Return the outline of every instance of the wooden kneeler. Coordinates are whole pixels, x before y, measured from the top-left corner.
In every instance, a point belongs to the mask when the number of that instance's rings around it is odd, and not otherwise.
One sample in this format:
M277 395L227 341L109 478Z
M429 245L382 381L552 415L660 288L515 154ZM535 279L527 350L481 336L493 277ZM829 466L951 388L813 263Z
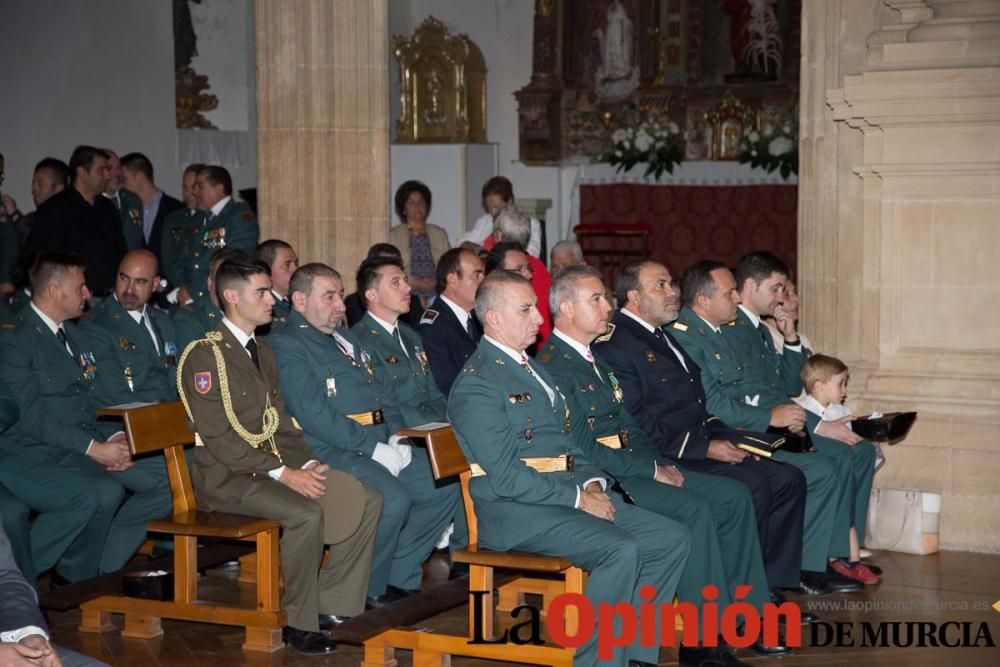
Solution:
M231 514L198 510L183 447L193 443L196 436L189 430L183 405L179 401L132 408L110 408L100 410L97 415L122 418L133 455L162 451L165 456L173 502L173 516L148 523L149 532L166 533L174 535L174 599L170 601L149 600L116 595L103 596L83 604L80 630L86 632L103 632L113 629L109 614L120 613L126 617L122 636L145 639L162 635L161 618L245 627L245 650L272 652L282 647L282 629L286 622L286 614L280 607L279 579L279 524L270 520ZM204 601L197 598L197 540L199 536L256 542L256 607L247 608Z
M433 473L436 481L459 475L464 505L469 527L469 547L452 553L453 561L467 563L470 569L469 628L467 636L455 636L429 632L394 629L380 634L366 641L363 665L367 667L387 667L395 664L394 649L413 650L413 665L448 665L450 655L516 662L570 667L575 650L554 646L529 646L510 644L469 644L469 639L476 635L477 607L481 625L477 634L484 638L495 638L493 594L495 568L524 571L534 574L561 578L549 592L583 593L586 576L583 570L566 559L526 553L492 551L478 547L478 528L473 501L469 491L470 469L450 426L432 430L403 429L401 435L425 440ZM575 607L570 607L564 621L567 634L576 635L579 619ZM487 595L473 596L477 591L487 591Z

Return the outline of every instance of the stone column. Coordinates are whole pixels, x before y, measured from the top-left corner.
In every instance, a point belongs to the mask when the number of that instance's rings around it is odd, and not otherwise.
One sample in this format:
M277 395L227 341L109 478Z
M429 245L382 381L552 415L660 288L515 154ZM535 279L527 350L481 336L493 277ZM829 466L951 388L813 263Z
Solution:
M887 448L888 464L876 477L876 486L918 489L943 493L942 544L948 548L1000 552L1000 357L1000 288L996 261L1000 241L1000 2L993 0L809 0L803 4L802 126L800 185L800 269L803 298L803 330L816 340L818 349L838 355L852 366L851 392L855 413L915 408L921 415L906 443Z
M389 206L388 12L385 0L255 0L258 142L258 203L262 238L282 238L294 246L302 262L322 260L344 273L347 292L353 291L353 272L371 244L387 239Z

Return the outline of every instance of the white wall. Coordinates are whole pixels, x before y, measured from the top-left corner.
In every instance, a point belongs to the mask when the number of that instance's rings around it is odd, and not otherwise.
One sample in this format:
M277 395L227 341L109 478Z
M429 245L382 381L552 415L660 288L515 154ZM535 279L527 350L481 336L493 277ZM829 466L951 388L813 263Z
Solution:
M3 0L0 4L0 24L3 30L0 49L0 151L5 154L7 177L2 189L15 197L22 211L31 211L30 183L33 165L48 154L66 161L76 144L87 143L113 148L120 154L135 150L145 153L154 164L158 185L170 194L178 196L182 165L177 164L177 135L175 127L174 98L172 3L166 0ZM230 169L237 189L256 185L255 154L249 164Z
M531 74L534 8L535 0L389 0L389 24L391 36L400 35L410 38L417 27L431 14L443 23L453 34L464 33L482 50L487 66L487 140L499 144L499 174L510 178L517 197L552 199L553 208L547 217L548 247L558 240L560 219L564 217L564 182L557 167L527 167L518 161L518 128L517 105L513 93L529 83ZM398 64L390 46L390 103L393 134L400 111Z

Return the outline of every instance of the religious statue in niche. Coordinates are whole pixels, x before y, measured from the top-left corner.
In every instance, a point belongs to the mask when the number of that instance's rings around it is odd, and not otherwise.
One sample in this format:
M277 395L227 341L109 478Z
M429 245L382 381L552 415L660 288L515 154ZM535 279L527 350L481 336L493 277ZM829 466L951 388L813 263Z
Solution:
M210 87L207 75L198 74L191 66L192 59L198 55L197 46L197 36L194 29L189 2L199 3L203 0L173 0L174 47L175 53L175 93L176 127L181 129L192 128L215 129L214 125L201 114L205 111L212 111L218 107L218 98L206 92Z
M400 69L400 95L401 113L396 125L395 141L399 143L486 143L486 72L485 61L479 48L464 35L451 35L444 25L433 17L428 17L417 29L410 40L398 35L393 38L394 50Z
M639 66L633 65L634 25L625 8L619 0L613 0L607 11L606 29L597 28L594 33L600 44L601 63L597 69L595 79L598 98L605 100L618 100L628 97L639 85Z

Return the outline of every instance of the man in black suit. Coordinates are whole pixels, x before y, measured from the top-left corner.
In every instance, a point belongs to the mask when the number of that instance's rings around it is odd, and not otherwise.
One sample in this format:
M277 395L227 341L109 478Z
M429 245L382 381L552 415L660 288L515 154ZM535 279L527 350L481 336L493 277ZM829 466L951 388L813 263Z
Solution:
M184 204L177 199L166 194L155 185L153 166L150 160L142 153L132 151L121 158L124 187L140 197L143 207L143 224L142 229L145 246L156 255L158 263L162 266L162 232L165 217L173 212L184 208Z
M625 407L663 454L676 460L681 469L729 477L745 483L750 489L756 511L759 538L770 588L799 588L806 483L803 474L794 467L752 457L719 434L727 426L707 413L699 368L662 326L677 318L679 296L666 266L650 261L628 264L616 283L616 296L621 309L613 318L614 329L593 343L592 350L612 367L621 385Z
M105 664L80 654L61 648L57 650L50 642L47 626L38 605L36 592L19 570L13 556L10 543L0 523L0 666L38 665L45 667L98 667Z
M40 206L23 250L26 258L22 266L31 266L38 253L50 250L81 255L85 259L87 287L95 297L102 298L115 286L117 268L127 249L120 219L111 201L101 195L108 177L108 155L102 150L91 146L81 145L74 150L68 165L73 176L72 186L53 196Z
M474 252L461 248L452 248L442 255L436 267L436 289L439 294L432 307L426 310L420 320L417 329L423 341L434 380L441 392L447 396L455 379L471 354L475 351L482 333L482 329L474 311L476 292L484 276L484 263Z

